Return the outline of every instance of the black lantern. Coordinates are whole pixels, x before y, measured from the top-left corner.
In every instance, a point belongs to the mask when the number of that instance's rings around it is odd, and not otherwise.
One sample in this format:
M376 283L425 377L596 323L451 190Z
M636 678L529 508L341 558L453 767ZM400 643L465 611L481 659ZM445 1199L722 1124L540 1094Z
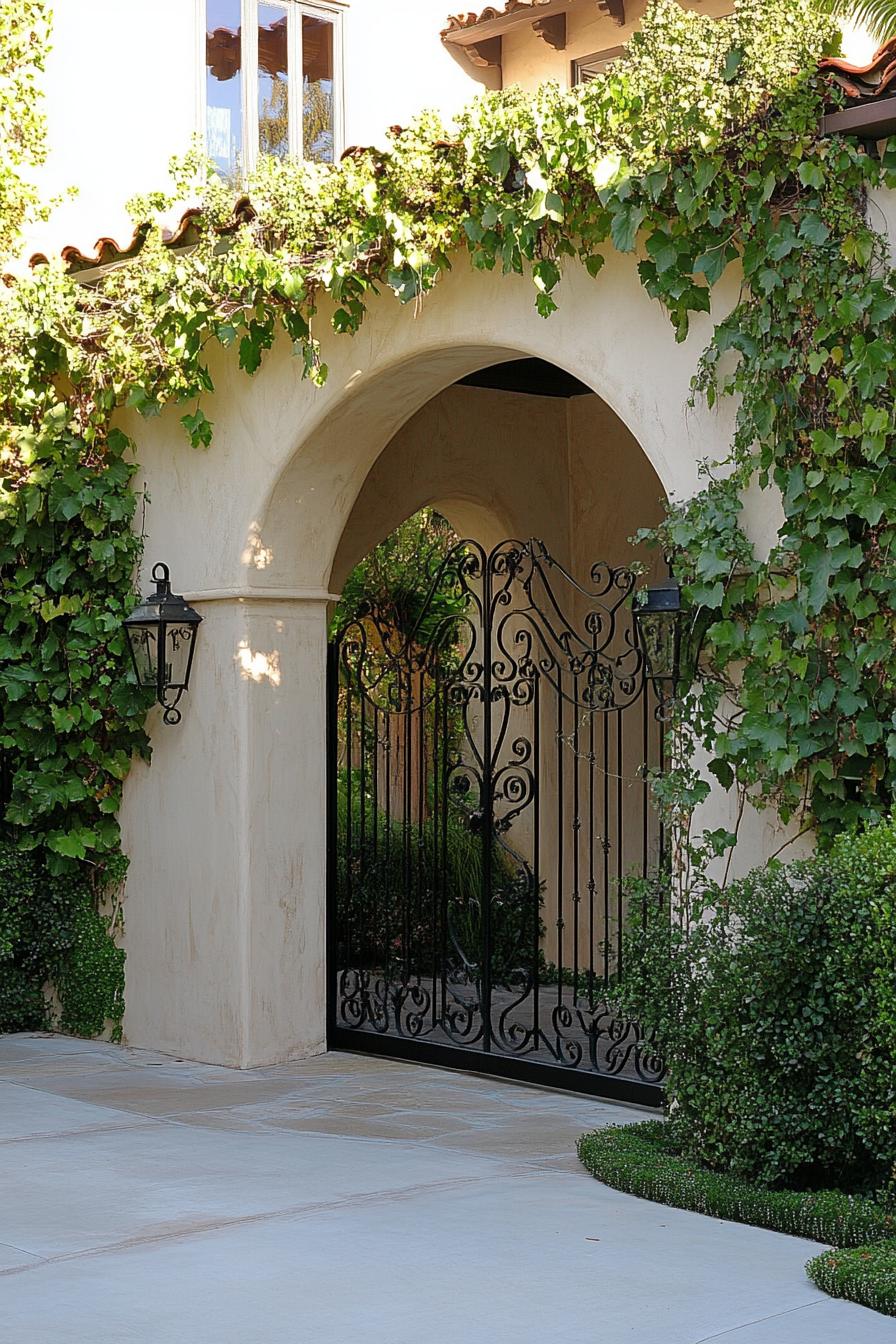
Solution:
M635 596L633 612L644 657L647 675L654 681L658 694L663 695L667 687L673 693L680 671L682 607L680 585L674 578L669 577L650 587L639 589Z
M135 672L140 686L154 689L158 702L164 709L163 721L167 724L178 724L182 718L177 706L184 692L188 689L197 630L202 618L182 597L171 592L169 568L162 563L154 565L152 577L156 584L156 591L145 599L124 621Z

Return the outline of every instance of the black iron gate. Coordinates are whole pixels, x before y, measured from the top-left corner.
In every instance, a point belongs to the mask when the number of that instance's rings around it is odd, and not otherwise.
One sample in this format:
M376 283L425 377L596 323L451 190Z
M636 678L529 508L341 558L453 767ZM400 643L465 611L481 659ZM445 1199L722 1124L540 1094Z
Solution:
M487 553L475 541L459 543L442 563L410 628L401 631L372 609L341 630L330 646L328 984L330 1045L464 1067L652 1104L660 1101L663 1064L641 1027L613 1014L612 990L623 969L624 876L655 871L663 848L662 828L651 807L647 768L661 764L662 726L631 618L632 571L597 564L582 586L537 543L508 540Z

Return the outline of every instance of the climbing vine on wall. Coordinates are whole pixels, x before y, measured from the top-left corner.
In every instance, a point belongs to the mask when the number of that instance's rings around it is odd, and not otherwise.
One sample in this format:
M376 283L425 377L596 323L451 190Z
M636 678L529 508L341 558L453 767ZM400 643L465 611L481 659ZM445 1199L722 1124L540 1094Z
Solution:
M547 318L562 300L562 268L579 261L596 283L608 249L634 254L642 284L668 312L678 339L686 339L691 315L711 313L716 325L695 383L695 396L737 398L737 424L727 463L707 466L705 490L671 510L661 531L700 619L703 677L689 693L683 712L707 748L716 778L816 824L823 834L888 808L896 786L896 698L892 553L895 524L896 286L880 238L866 221L867 193L896 174L896 153L880 162L853 143L819 135L825 91L815 63L833 45L830 24L805 0L744 0L725 23L655 0L624 58L598 79L580 88L485 94L448 126L426 114L380 149L352 149L338 166L265 160L248 186L252 209L234 215L233 198L196 154L177 165L172 195L154 194L132 203L145 242L132 262L83 285L54 262L6 286L0 295L0 741L16 763L7 818L21 847L38 849L51 875L87 866L99 876L119 848L117 814L131 757L146 751L145 702L127 680L121 631L139 551L134 484L136 452L123 411L151 416L174 404L193 449L207 449L213 438L211 351L222 344L250 377L276 339L290 339L304 374L323 382L328 341L358 331L372 296L390 289L402 303L418 302L465 253L475 268L530 274L538 310ZM783 498L781 534L769 557L755 553L739 524L743 491L757 483ZM202 205L191 250L166 249L157 220L173 200L199 194ZM733 307L710 297L725 273L741 280Z

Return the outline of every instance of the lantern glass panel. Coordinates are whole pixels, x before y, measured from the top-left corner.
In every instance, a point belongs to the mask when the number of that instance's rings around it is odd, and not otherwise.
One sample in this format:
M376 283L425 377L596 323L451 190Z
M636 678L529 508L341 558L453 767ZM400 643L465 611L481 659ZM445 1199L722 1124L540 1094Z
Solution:
M165 626L165 664L163 685L172 689L186 689L188 682L195 630L195 626L182 623L177 623Z
M640 626L648 672L651 677L658 680L672 680L676 674L678 623L678 613L674 611L642 613L640 617Z
M128 628L127 632L130 643L135 669L139 683L143 687L155 688L157 684L157 627L138 626Z

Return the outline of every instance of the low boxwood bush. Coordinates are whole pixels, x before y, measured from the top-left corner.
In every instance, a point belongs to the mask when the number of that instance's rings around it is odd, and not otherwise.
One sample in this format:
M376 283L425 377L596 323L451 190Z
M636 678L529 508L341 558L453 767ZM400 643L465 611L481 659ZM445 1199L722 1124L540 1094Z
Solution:
M878 1311L896 1316L896 1239L852 1249L833 1249L811 1260L806 1267L808 1276L821 1290L833 1296L845 1298Z
M891 820L859 835L844 836L809 860L758 869L724 889L708 887L688 909L676 908L667 891L658 899L632 899L624 983L619 992L622 1012L653 1029L668 1066L669 1121L676 1146L685 1158L721 1173L758 1181L762 1186L801 1189L832 1187L873 1194L891 1178L896 1146L896 828Z
M896 1236L896 1215L874 1199L832 1190L801 1191L765 1188L748 1180L704 1168L679 1152L672 1128L660 1120L607 1128L583 1136L578 1142L578 1156L588 1171L610 1187L657 1202L723 1219L765 1227L780 1232L846 1247L861 1247L870 1242Z

